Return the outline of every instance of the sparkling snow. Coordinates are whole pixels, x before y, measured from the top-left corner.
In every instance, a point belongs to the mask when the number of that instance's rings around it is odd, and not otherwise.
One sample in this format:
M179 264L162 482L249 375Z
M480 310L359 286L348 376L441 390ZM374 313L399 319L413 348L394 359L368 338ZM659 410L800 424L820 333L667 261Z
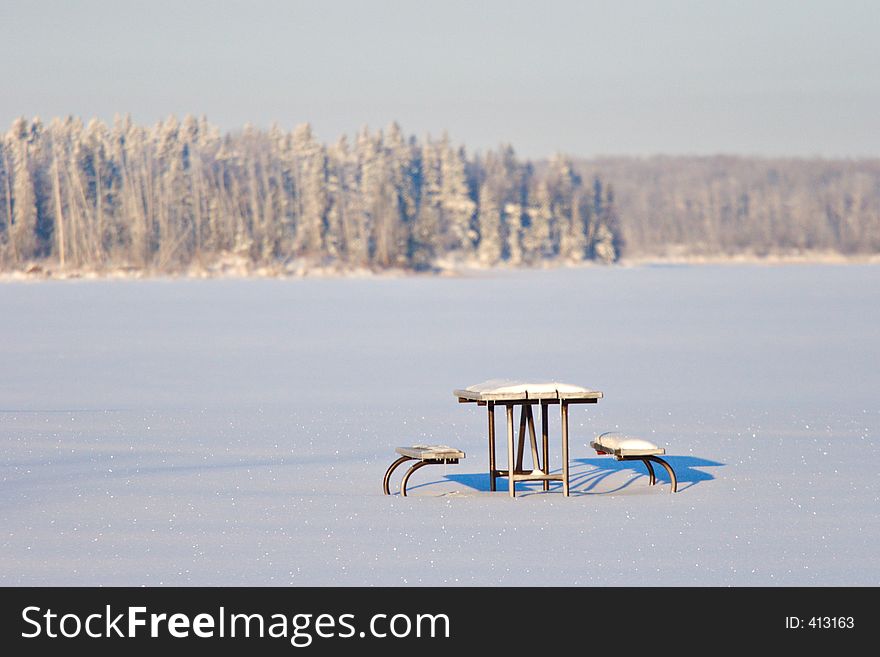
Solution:
M652 266L484 273L460 277L268 280L20 282L0 284L0 585L109 585L418 585L880 585L877 465L880 424L880 266ZM573 497L525 484L518 499L488 492L485 409L455 401L451 390L494 377L570 381L604 391L604 400L571 408ZM660 485L651 489L640 465L598 456L587 446L597 433L616 429L665 446L680 481L680 493L670 496L662 471ZM425 467L413 476L408 498L381 496L381 478L398 444L447 443L469 454L459 465ZM558 416L552 415L551 465L559 467Z

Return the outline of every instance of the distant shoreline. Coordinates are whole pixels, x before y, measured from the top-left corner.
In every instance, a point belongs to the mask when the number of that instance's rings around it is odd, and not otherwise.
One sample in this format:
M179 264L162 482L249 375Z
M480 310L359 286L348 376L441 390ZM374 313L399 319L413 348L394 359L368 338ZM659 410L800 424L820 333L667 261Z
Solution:
M529 271L542 271L561 268L590 269L662 266L699 266L703 265L724 266L847 265L880 264L880 254L847 255L835 253L807 253L803 254L776 254L761 256L752 254L722 255L691 255L639 256L627 257L609 266L589 261L578 263L567 263L550 262L533 266L483 266L472 264L440 267L425 271L414 271L400 268L372 269L365 268L349 269L324 266L293 265L270 267L256 267L241 263L220 265L175 271L164 271L126 267L110 267L103 269L60 269L50 264L33 264L24 270L0 271L0 282L74 280L163 280L250 279L299 279L312 278L345 279L422 277L466 277L474 275L489 275L496 272Z
M880 264L880 254L870 254L848 255L836 253L810 253L808 254L773 254L765 256L760 256L752 254L741 254L725 256L710 255L652 256L640 256L622 259L620 264L634 266L666 264L697 265L769 265L767 266L798 264Z

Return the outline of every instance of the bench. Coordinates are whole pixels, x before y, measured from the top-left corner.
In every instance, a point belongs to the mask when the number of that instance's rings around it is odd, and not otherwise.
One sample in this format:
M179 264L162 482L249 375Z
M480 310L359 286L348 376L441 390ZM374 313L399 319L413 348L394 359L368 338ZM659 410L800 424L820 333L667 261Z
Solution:
M652 462L663 466L669 475L671 483L671 492L677 492L677 479L673 469L668 462L658 456L665 454L665 449L659 447L655 444L644 439L615 432L606 432L598 436L589 445L600 455L613 455L618 461L631 460L639 460L643 461L648 471L650 485L656 484L656 478Z
M407 495L406 489L409 478L417 470L427 465L456 464L465 457L465 452L445 445L415 445L407 447L397 447L395 452L401 456L391 464L385 474L383 482L383 491L385 495L390 495L389 483L392 472L401 464L411 460L417 461L405 473L400 486L400 493L403 497Z

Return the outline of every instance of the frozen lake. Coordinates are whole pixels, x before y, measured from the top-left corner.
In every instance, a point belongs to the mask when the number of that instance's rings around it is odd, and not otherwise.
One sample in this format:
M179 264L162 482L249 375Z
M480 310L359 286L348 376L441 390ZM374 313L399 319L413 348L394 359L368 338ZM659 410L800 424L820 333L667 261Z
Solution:
M0 585L880 585L880 488L877 484L880 425L880 266L843 266L651 266L508 272L457 278L389 278L338 280L78 281L0 283ZM598 404L571 408L573 497L527 485L516 500L488 490L485 410L456 403L451 390L494 377L555 379L595 387L606 394ZM596 456L587 446L594 434L614 428L643 435L665 446L680 479L680 493L669 496L667 483L650 488L641 466ZM397 445L427 441L453 444L469 454L458 466L424 468L412 477L410 498L381 496L381 479ZM550 439L558 467L558 435Z

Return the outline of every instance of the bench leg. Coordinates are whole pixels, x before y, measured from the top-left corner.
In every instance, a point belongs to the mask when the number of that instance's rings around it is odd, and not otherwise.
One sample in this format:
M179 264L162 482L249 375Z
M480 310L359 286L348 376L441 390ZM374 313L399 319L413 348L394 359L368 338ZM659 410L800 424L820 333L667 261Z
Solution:
M677 478L672 468L665 460L655 456L647 456L643 458L647 461L652 461L661 465L666 470L669 475L671 484L671 493L677 492Z
M655 473L653 467L651 463L648 459L642 459L642 460L646 467L648 471L649 479L649 485L656 485L656 478Z
M402 479L400 491L402 497L407 495L406 488L409 479L412 474L417 470L427 465L433 464L434 462L425 460L421 460L411 466L407 471Z
M391 464L385 474L383 481L383 493L386 495L390 495L389 482L390 484L390 478L393 472L398 466L407 461L414 460L410 457L402 456Z

